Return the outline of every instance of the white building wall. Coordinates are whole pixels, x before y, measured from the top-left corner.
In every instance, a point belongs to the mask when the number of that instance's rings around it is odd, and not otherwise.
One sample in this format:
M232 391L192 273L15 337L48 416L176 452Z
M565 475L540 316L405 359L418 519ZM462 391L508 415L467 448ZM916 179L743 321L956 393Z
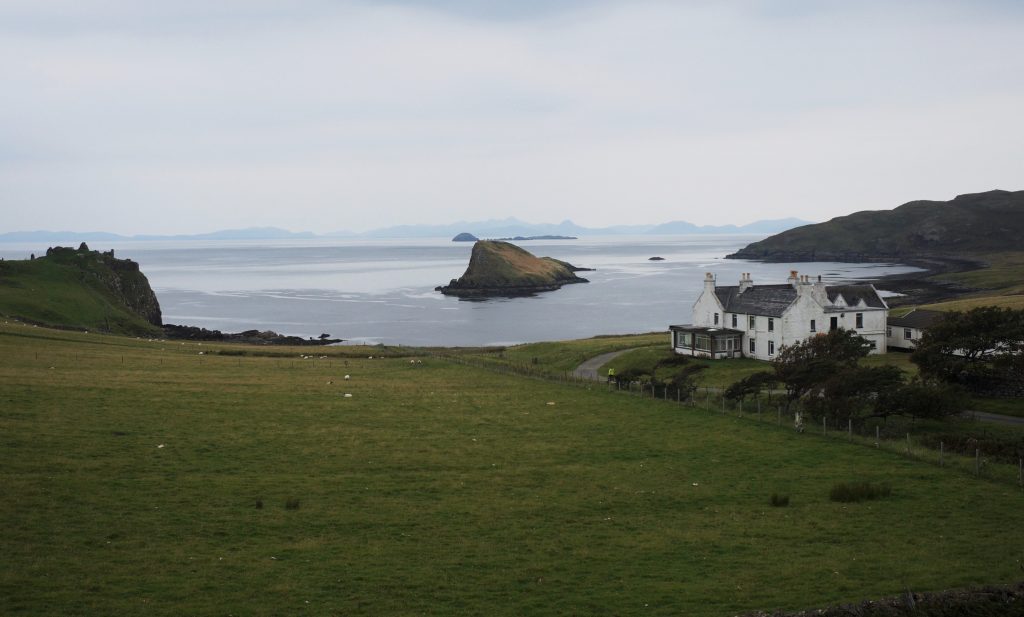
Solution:
M697 326L712 327L723 327L723 311L718 299L713 290L708 290L707 286L693 306L693 325ZM719 316L719 323L715 325L714 318L716 312Z

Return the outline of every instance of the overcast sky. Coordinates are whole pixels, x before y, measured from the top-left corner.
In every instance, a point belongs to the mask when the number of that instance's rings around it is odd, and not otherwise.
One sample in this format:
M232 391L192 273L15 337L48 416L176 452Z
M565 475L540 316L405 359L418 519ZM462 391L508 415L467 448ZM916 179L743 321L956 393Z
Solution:
M179 233L262 225L320 232L513 216L535 223L568 219L589 226L686 220L704 225L792 216L819 221L858 210L890 208L913 199L949 199L959 193L1024 188L1024 1L821 1L455 0L167 0L2 0L0 9L0 232L37 229L103 230L124 233Z

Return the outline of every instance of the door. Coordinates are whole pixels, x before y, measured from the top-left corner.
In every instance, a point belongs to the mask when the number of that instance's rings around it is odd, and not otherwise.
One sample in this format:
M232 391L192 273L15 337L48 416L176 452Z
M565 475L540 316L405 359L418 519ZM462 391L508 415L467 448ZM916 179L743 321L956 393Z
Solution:
M830 320L830 330L835 331L838 327L838 318L836 317L831 317Z

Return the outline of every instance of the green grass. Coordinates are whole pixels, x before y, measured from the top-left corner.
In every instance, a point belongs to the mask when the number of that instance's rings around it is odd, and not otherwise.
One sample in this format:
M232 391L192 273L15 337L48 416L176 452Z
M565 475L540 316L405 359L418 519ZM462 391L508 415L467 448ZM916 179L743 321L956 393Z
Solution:
M517 364L529 364L545 370L556 372L571 371L588 359L610 352L641 347L662 346L667 348L669 341L669 334L665 332L629 335L596 337L587 339L526 344L508 348L502 355L507 361Z
M40 258L33 260L0 260L0 315L10 318L30 320L37 323L77 329L146 336L160 336L161 330L126 308L122 303L111 296L96 279L88 276L88 265L84 269L66 264L50 258Z
M1024 501L1020 490L881 450L628 395L492 373L431 358L366 358L364 349L324 349L325 361L282 357L197 355L218 346L141 341L12 325L0 327L0 555L0 615L221 614L484 615L647 614L724 615L757 608L798 608L920 590L1018 579L1024 531L1015 524ZM828 501L831 486L851 478L892 485L892 497L872 503L841 504ZM768 505L772 493L792 498L785 509Z

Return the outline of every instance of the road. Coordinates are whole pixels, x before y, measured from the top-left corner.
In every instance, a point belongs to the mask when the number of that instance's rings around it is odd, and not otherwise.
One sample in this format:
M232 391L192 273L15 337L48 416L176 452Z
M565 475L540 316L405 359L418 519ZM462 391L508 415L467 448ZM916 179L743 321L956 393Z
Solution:
M606 353L589 359L578 366L573 372L574 376L585 379L597 381L605 381L607 376L599 376L596 371L602 366L616 357L623 354L638 348L632 348Z

